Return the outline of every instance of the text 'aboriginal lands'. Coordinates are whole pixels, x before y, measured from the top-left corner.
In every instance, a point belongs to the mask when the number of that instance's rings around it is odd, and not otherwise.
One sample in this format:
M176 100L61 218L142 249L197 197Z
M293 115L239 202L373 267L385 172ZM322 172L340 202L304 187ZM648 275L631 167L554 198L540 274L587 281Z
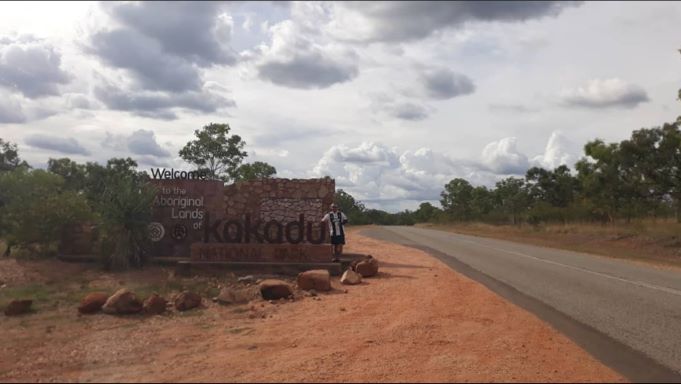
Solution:
M168 217L173 220L186 220L193 221L192 225L194 229L198 229L202 228L203 220L205 215L204 204L204 196L199 196L195 197L187 195L186 189L175 187L161 187L160 193L155 198L153 204L156 207L170 209Z

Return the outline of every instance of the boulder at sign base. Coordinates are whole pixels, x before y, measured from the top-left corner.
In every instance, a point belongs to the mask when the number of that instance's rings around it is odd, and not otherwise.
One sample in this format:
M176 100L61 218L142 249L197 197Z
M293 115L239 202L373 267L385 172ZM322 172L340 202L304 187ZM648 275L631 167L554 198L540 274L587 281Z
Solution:
M327 291L331 290L330 274L328 270L323 270L313 270L307 271L300 273L297 277L297 284L299 288L303 290L307 290L314 289L318 291Z
M167 304L167 300L166 300L158 294L154 293L144 301L143 309L146 314L163 314L166 310Z
M217 297L217 301L221 304L243 304L249 302L252 296L252 292L247 289L243 289L223 288L220 293Z
M83 298L79 307L78 308L78 312L82 314L92 314L100 311L103 306L107 301L109 297L108 293L100 292L92 292Z
M262 297L266 300L276 300L282 298L286 298L293 294L293 290L289 284L283 281L274 279L268 279L263 281L259 284L260 290Z
M354 271L358 273L363 277L370 277L375 276L378 272L378 261L374 258L372 256L368 256L365 260L359 261L354 267Z
M192 309L200 306L202 302L201 296L195 293L188 291L184 291L175 298L174 303L175 308L179 311L184 311Z
M362 280L362 276L358 273L353 271L352 269L347 269L343 274L340 279L340 283L347 285L353 285L360 284Z
M119 290L107 299L106 303L102 307L103 311L108 314L133 314L141 312L143 308L142 301L138 300L135 294L124 288Z
M31 310L32 300L12 300L7 306L4 311L5 316L15 316L28 313Z

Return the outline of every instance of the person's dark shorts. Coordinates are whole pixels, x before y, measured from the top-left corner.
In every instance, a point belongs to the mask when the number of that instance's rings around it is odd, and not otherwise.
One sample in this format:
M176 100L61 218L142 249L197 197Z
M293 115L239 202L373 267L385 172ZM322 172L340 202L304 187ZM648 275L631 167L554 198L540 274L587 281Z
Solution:
M339 235L335 236L331 236L331 244L336 245L344 245L345 243L345 239L344 235Z

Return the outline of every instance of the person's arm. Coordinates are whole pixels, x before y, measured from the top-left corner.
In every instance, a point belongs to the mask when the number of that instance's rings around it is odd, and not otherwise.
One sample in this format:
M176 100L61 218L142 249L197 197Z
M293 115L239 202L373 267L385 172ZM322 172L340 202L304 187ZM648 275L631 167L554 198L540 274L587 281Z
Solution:
M347 216L343 213L341 211L342 222L344 225L348 223L348 221Z
M325 214L321 220L321 223L324 223L328 221L329 219L329 214L327 214L329 213Z

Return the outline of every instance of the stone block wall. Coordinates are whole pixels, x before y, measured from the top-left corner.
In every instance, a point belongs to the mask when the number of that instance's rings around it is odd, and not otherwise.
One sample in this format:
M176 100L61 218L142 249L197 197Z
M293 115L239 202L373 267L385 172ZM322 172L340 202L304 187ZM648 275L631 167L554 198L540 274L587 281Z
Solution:
M329 210L335 194L335 181L329 177L317 179L295 179L273 178L237 182L224 188L225 216L226 220L243 221L248 214L251 220L260 220L264 223L275 221L283 225L300 219L300 214L304 215L304 221L312 223L314 233L317 237L321 230L320 220Z

